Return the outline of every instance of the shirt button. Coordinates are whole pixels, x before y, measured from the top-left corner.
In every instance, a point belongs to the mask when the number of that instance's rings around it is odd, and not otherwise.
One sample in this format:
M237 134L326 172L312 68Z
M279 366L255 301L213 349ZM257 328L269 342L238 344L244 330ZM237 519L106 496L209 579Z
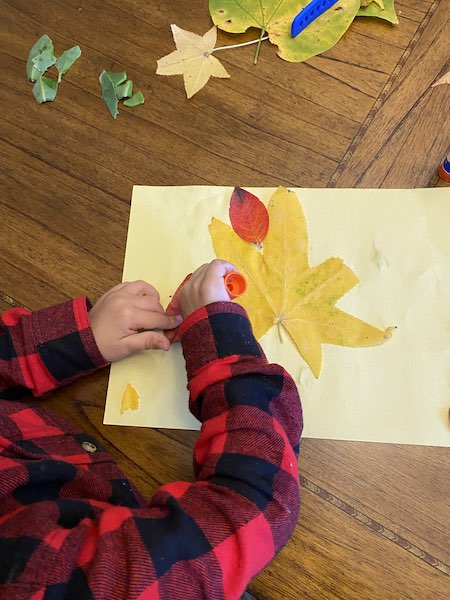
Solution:
M93 453L97 451L97 446L91 442L89 441L84 441L81 443L82 449L90 453Z

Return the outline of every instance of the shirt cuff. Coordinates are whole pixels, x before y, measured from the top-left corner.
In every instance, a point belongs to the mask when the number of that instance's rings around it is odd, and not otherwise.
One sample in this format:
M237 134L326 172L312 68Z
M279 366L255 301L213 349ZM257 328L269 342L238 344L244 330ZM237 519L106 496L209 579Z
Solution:
M231 302L215 302L199 309L187 317L180 327L180 338L186 363L187 376L189 381L205 366L221 359L229 361L231 357L255 357L265 359L263 351L254 337L249 319L246 312L239 304Z
M45 368L50 376L47 381L43 372L38 393L42 393L59 385L64 385L90 373L95 370L108 364L100 352L95 341L88 317L88 311L91 305L84 295L69 301L33 312L30 316L32 336L36 350Z

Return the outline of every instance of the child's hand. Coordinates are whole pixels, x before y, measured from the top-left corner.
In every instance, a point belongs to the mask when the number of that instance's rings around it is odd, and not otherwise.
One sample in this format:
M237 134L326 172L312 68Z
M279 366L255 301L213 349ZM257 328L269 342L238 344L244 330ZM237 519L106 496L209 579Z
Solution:
M231 301L225 285L224 280L225 275L232 272L237 272L237 270L231 263L221 260L213 260L211 263L203 265L197 269L181 288L179 296L179 307L184 318L199 308L213 302L222 301Z
M135 281L120 284L105 293L89 311L90 324L98 347L106 361L111 362L121 359L135 352L150 349L156 349L169 350L170 342L162 332L157 330L171 329L179 326L183 319L180 315L166 316L159 300L159 295L154 287L143 281Z

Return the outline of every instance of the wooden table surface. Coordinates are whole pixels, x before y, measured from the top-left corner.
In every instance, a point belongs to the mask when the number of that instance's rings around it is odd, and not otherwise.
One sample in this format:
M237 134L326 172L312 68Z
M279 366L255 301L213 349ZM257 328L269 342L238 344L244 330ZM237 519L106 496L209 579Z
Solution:
M211 25L206 2L118 0L0 0L0 158L1 253L0 258L0 309L17 305L35 309L85 292L93 300L121 280L132 186L202 184L254 186L351 187L426 187L436 185L436 169L450 144L449 86L430 87L431 83L449 69L450 0L397 0L400 26L361 18L332 50L303 64L289 64L276 57L275 47L264 44L257 67L252 64L254 46L221 53L220 58L232 78L212 81L189 102L185 98L181 77L156 76L156 60L174 49L170 23L203 35ZM447 449L304 439L299 463L303 487L302 513L292 539L270 566L252 582L250 589L259 599L340 599L437 599L450 597L450 473ZM98 437L147 497L164 481L192 477L191 452L196 433L106 426L102 422L108 374L107 369L50 396L45 405ZM37 106L25 77L25 62L31 46L43 32L52 36L58 52L79 43L83 56L64 79L54 103ZM99 95L98 75L103 70L125 70L146 97L145 106L123 111L114 122ZM219 33L219 45L236 43L236 37ZM255 39L255 31L250 31L238 41Z

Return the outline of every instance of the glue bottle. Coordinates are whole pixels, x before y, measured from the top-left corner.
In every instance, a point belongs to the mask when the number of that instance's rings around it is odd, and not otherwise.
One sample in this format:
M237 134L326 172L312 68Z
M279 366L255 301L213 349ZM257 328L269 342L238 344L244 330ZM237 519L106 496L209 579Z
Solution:
M445 181L450 184L450 152L449 152L439 167L438 172L439 177L444 181Z
M247 288L247 282L245 278L241 273L237 272L233 272L227 274L224 278L224 282L229 296L231 300L232 300L244 294Z

